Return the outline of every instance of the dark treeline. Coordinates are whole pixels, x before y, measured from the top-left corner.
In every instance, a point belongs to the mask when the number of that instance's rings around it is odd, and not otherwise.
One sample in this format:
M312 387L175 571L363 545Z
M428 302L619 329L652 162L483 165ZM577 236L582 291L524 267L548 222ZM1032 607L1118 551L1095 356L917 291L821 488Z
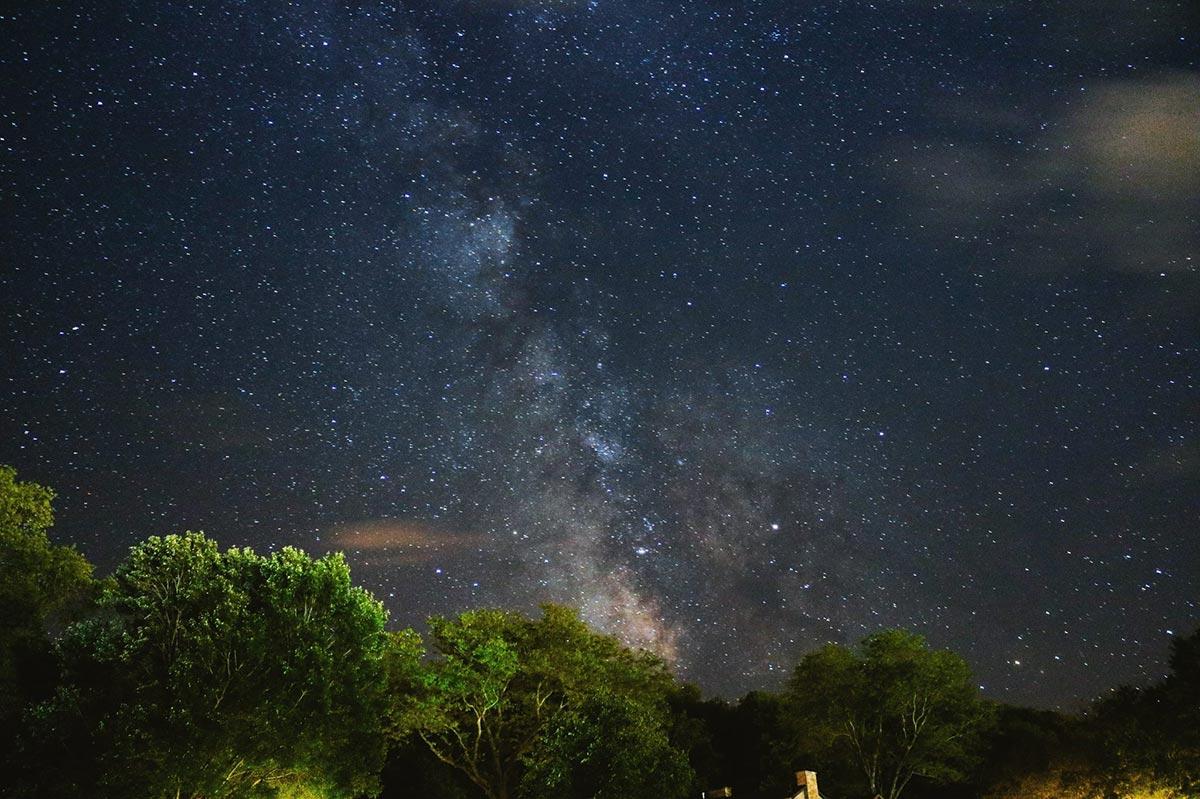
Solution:
M980 697L965 661L954 653L929 649L918 635L884 630L851 647L831 645L803 656L780 693L752 693L735 703L710 698L674 677L660 659L591 630L572 609L547 604L538 617L489 608L429 619L428 634L387 631L383 605L353 583L340 553L314 559L292 548L265 557L247 549L222 550L200 533L153 538L135 547L112 576L98 580L80 553L49 541L53 493L0 466L0 792L19 797L421 797L425 799L677 799L727 785L736 797L781 799L794 793L796 770L816 770L825 797L850 797L1160 799L1200 796L1200 633L1173 641L1169 676L1150 688L1120 688L1076 716L997 704Z

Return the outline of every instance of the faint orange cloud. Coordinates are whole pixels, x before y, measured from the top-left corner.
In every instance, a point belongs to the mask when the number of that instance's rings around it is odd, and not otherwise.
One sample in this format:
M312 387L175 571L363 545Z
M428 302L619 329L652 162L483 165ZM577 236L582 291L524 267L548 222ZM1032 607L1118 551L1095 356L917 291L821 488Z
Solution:
M482 536L441 529L423 521L396 519L373 519L346 523L331 529L331 537L334 548L350 553L369 556L373 563L418 563L460 552L466 549L482 545Z
M1165 71L1137 80L1101 81L1057 108L1015 107L969 99L946 106L948 137L896 141L884 168L899 175L913 201L911 211L932 235L952 235L955 240L984 242L1007 262L1024 270L1041 271L1098 267L1128 273L1193 278L1200 274L1200 231L1193 212L1200 195L1200 79L1192 73Z

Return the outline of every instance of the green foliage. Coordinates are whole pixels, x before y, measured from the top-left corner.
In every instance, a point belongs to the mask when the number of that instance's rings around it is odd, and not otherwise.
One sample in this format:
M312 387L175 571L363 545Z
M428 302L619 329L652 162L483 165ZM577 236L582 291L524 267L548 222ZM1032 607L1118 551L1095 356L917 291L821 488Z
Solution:
M669 697L673 714L672 741L687 754L696 778L688 795L697 796L703 791L728 786L732 788L734 796L786 796L795 785L794 772L789 766L798 763L809 763L813 760L786 746L783 702L778 694L752 691L735 704L713 698L704 699L696 686L683 684Z
M785 693L796 748L819 756L822 769L854 768L870 795L896 799L915 776L934 784L964 779L978 754L979 736L989 718L989 706L980 699L965 660L950 652L929 650L920 636L901 631L885 631L865 638L855 650L832 645L805 656L797 667Z
M1048 769L1054 760L1066 756L1077 757L1081 754L1077 751L1082 726L1078 720L1054 711L1002 705L997 708L994 723L984 736L982 760L973 777L974 785L987 787L1010 786L1015 774Z
M453 619L434 618L429 621L435 658L424 662L415 659L410 639L397 639L402 652L395 657L392 728L398 737L410 732L420 737L436 758L461 772L490 799L503 799L532 790L532 784L521 780L530 767L543 774L555 774L556 784L572 784L565 757L587 745L580 736L597 733L602 727L583 719L584 708L604 708L637 721L626 734L643 736L642 757L658 756L669 724L665 699L673 683L663 664L653 656L629 650L610 637L593 633L572 609L546 605L541 619L532 620L513 612L494 610L468 611ZM629 768L634 760L611 759L611 768ZM615 771L612 785L628 784L628 776Z
M572 609L545 605L540 619L502 610L478 610L430 620L430 652L412 629L386 634L383 607L354 585L340 554L314 560L291 547L266 557L243 548L223 551L200 533L153 538L134 548L114 576L98 584L78 551L49 542L53 493L0 466L0 750L4 790L33 799L59 796L328 799L378 791L386 739L393 741L387 776L407 796L466 799L481 792L490 799L673 799L705 788L733 785L737 796L784 795L794 768L816 768L839 796L861 793L892 799L942 786L957 796L1099 799L1181 799L1200 795L1200 631L1172 641L1170 676L1152 687L1118 689L1079 718L982 702L961 657L928 649L920 637L895 630L870 636L853 649L830 645L803 658L783 694L751 693L734 707L674 681L660 660L591 630Z
M639 797L678 797L684 795L692 777L686 755L671 743L660 713L627 697L600 694L558 715L523 760L526 770L521 782L520 794L531 799L635 799Z
M381 776L383 799L478 799L479 789L468 780L464 774L436 758L422 740L415 735L395 741L389 750L387 761Z
M734 789L735 795L790 795L795 785L794 771L812 762L809 751L795 746L794 736L789 736L790 725L788 704L785 697L778 694L752 691L740 700L735 709L732 729L728 730L722 740L722 748L740 768L735 769L728 783Z
M722 753L718 749L715 737L717 724L732 712L728 704L722 700L705 700L697 686L684 683L677 686L668 696L671 718L670 741L686 754L693 774L689 795L697 795L726 777L728 766Z
M351 586L348 566L339 554L315 560L290 547L265 558L245 548L220 552L215 543L197 532L151 539L134 548L99 599L99 617L70 627L62 645L66 674L55 700L40 708L41 746L75 755L75 769L67 769L77 791L93 784L101 795L153 797L348 796L374 791L384 749L380 723L384 681L385 611L367 592ZM82 752L94 753L94 759L78 759Z
M17 481L15 469L0 465L0 728L11 731L24 705L49 688L47 681L54 673L47 630L49 626L61 622L65 614L86 595L91 586L91 566L74 548L52 544L46 532L53 524L52 491L37 484Z
M1170 672L1164 681L1143 690L1124 686L1093 705L1086 718L1086 738L1090 756L1087 762L1087 775L1093 783L1104 786L1107 792L1119 797L1191 797L1200 795L1200 629L1188 636L1175 638L1171 643Z

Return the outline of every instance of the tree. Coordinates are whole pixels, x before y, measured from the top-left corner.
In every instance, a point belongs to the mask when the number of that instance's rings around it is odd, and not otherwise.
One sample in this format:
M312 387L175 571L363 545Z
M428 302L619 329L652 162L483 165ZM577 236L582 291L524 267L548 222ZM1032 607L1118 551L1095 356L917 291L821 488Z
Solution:
M1092 745L1092 770L1114 796L1200 796L1200 630L1188 636L1176 637L1171 642L1170 671L1166 679L1147 688L1121 687L1092 705L1085 720Z
M218 550L216 543L196 532L181 536L153 537L134 549L99 598L100 615L70 627L62 645L65 674L55 699L39 708L43 746L57 747L64 757L90 751L95 757L70 769L73 790L113 795L204 798L287 795L351 796L375 790L383 756L382 715L385 610L366 591L351 586L348 568L340 553L315 560L290 547L265 558L248 549Z
M985 735L984 755L974 778L976 794L993 799L1010 796L1083 798L1103 796L1103 781L1096 777L1094 745L1086 725L1082 719L1052 711L1005 705L999 705L994 723Z
M732 729L726 730L724 748L729 753L732 769L727 783L733 788L735 796L749 794L786 796L794 793L796 769L815 761L808 750L794 746L795 741L788 742L790 726L787 703L781 694L753 691L744 696L736 706Z
M1200 794L1200 633L1174 639L1171 645L1170 672L1166 680L1145 688L1119 687L1094 703L1082 717L1068 718L1047 712L1004 708L988 754L989 769L985 770L986 797L1021 796L1075 799L1181 799Z
M1156 710L1169 740L1162 761L1156 764L1155 771L1181 791L1190 795L1200 795L1200 628L1188 635L1172 639L1170 655L1170 672L1164 683L1149 690L1149 702Z
M735 712L724 700L718 699L705 700L698 686L680 682L668 697L672 718L671 722L670 741L685 753L694 776L688 794L696 795L728 779L729 769L725 752L719 749L718 733L723 731L721 722L725 721Z
M0 727L7 732L17 726L17 718L23 707L40 693L51 689L52 681L47 678L53 674L48 626L62 622L65 613L86 594L91 585L91 565L72 547L52 544L46 532L53 525L52 490L33 483L16 481L16 470L8 466L0 466Z
M993 723L984 736L981 761L971 780L977 789L1004 790L1020 775L1048 770L1056 761L1076 760L1085 755L1081 748L1081 722L1077 719L1055 711L998 704Z
M590 746L579 737L607 732L623 717L630 724L621 733L637 737L642 758L667 757L660 748L669 720L665 699L672 682L662 662L648 653L631 651L612 638L595 633L570 609L546 604L540 620L501 610L471 610L451 619L436 617L429 622L436 659L421 661L407 638L397 642L403 652L393 670L393 734L418 736L437 759L464 774L488 799L506 799L532 790L530 783L521 784L526 769L554 775L557 784L574 784L574 777L563 774L565 757ZM633 762L611 758L613 786L628 778L620 770ZM605 708L603 717L589 718L586 709Z
M980 699L965 660L950 652L929 650L920 636L901 631L885 631L865 638L855 650L831 644L802 658L784 692L796 745L813 752L836 768L844 753L871 796L897 799L915 777L937 784L963 779L978 750L979 736L990 714L989 706Z
M1152 774L1134 767L1105 775L1095 762L1082 762L1068 758L1058 758L1045 768L1019 772L1013 778L995 787L984 795L985 799L1004 799L1015 796L1031 799L1191 799L1196 794L1184 792L1163 782Z
M550 727L523 760L526 770L521 782L521 795L530 799L631 799L684 796L688 791L692 774L686 755L672 744L660 713L627 697L601 694L557 715Z
M697 776L690 793L695 796L706 790L724 786L731 786L734 796L785 796L795 785L795 774L788 766L792 763L812 763L811 758L786 746L781 697L777 694L757 691L748 693L735 706L719 698L704 699L696 686L683 684L670 696L675 718L671 739L688 753L690 763Z

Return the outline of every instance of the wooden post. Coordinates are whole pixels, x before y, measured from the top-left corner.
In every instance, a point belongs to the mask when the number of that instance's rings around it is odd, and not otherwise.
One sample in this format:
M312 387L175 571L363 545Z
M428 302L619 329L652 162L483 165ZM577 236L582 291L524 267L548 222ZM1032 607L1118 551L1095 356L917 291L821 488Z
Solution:
M796 796L792 799L819 799L819 793L817 783L816 773L812 771L797 771L796 776L798 790Z

